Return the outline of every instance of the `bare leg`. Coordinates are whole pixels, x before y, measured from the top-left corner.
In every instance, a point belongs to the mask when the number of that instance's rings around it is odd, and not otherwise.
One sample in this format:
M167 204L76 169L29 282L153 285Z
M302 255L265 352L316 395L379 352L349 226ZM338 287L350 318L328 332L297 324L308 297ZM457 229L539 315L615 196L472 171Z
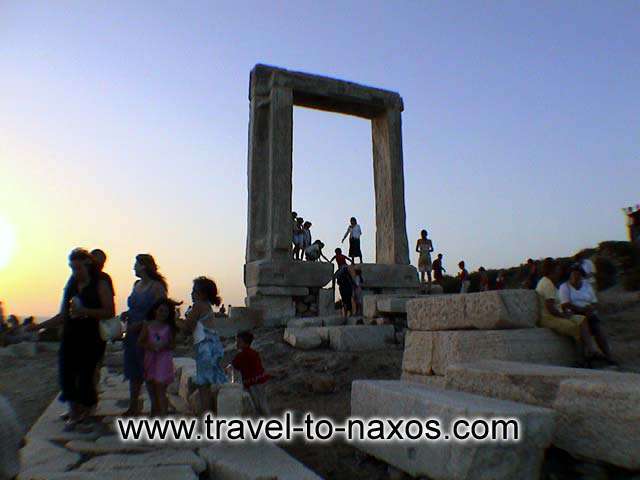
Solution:
M167 415L168 409L167 386L158 382L156 385L156 389L158 408L158 415L163 416Z
M421 284L424 284L425 282L425 272L420 272Z
M428 289L429 293L431 291L432 281L432 276L431 271L429 271L427 272L428 284Z
M157 416L158 411L158 407L156 397L156 393L155 382L147 381L146 386L149 398L151 403L150 410L150 416Z
M128 409L125 413L125 415L138 415L140 412L140 404L139 399L140 393L142 386L142 380L131 380L129 384L130 390L130 400Z
M588 358L593 356L596 352L594 347L590 328L588 323L585 319L580 326L580 333L583 352L584 356Z
M590 328L594 339L602 353L604 354L607 360L612 361L612 357L610 345L606 336L600 325L598 317L593 317L590 323Z
M211 390L209 385L205 385L198 388L200 399L200 410L199 414L202 415L211 410Z

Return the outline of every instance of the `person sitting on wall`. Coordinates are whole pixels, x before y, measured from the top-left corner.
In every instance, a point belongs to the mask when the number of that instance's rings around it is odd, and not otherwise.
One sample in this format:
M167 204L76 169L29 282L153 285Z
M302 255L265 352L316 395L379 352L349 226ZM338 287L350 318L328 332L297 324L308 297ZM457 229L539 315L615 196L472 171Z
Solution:
M324 247L324 243L319 240L315 240L310 246L306 248L304 253L306 260L312 262L319 261L321 258L330 263L330 260L321 252Z
M612 366L617 364L612 358L610 346L608 341L601 327L597 311L597 305L598 301L595 293L589 282L585 280L584 272L579 266L575 266L571 269L569 280L561 285L559 291L559 296L562 309L568 314L584 316L589 333L588 341L584 341L585 356L588 362L594 359L603 359ZM592 340L593 339L602 353L598 352Z

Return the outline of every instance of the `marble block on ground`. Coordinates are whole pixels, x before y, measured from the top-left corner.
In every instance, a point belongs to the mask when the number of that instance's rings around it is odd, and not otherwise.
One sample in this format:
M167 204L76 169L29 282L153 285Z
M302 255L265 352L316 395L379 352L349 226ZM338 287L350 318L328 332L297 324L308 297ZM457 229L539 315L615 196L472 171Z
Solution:
M218 442L198 450L198 454L207 462L210 478L218 480L265 480L269 479L286 480L321 480L321 478L272 442Z
M513 362L483 361L470 364L451 365L446 372L446 387L468 392L552 408L558 413L558 424L554 440L555 445L575 455L606 462L629 469L640 469L640 375L628 373L548 366Z
M162 449L162 445L158 443L158 449L152 452L135 454L113 454L103 455L92 458L80 466L78 470L85 471L98 471L165 466L178 466L182 465L191 467L198 474L206 471L206 462L191 450Z
M532 290L501 290L466 294L425 296L407 301L407 316L409 328L413 330L431 331L442 330L467 330L472 329L489 330L534 328L538 320L539 311L537 293Z
M298 349L307 350L317 348L321 346L323 342L322 338L319 332L320 328L307 327L299 328L289 327L285 329L283 336L284 341L293 347Z
M450 391L401 381L378 381L362 380L352 382L351 401L351 416L365 418L400 418L439 419L441 431L448 432L453 421L461 417L490 419L497 418L518 418L520 425L519 430L520 440L516 442L432 441L426 439L418 441L370 442L356 442L356 447L415 477L422 476L444 480L512 480L538 480L545 449L550 445L555 425L555 413L548 409L454 391Z
M437 331L433 332L415 331L408 331L405 338L405 346L403 358L403 370L412 373L427 375L431 374L444 375L447 366L459 363L470 363L482 360L503 360L563 366L573 366L578 358L577 349L572 340L561 336L547 329L538 328L503 330Z
M386 348L390 344L395 343L395 328L391 325L370 326L350 325L345 326L327 327L329 335L329 343L331 349L339 351L347 351L352 352L373 350Z

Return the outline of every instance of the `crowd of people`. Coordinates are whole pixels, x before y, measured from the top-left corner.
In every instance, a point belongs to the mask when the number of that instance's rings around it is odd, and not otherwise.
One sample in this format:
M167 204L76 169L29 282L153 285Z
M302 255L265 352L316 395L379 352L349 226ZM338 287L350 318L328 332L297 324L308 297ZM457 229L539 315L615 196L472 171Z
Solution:
M175 348L176 335L179 329L193 337L196 361L196 382L199 392L201 414L212 409L212 388L228 382L228 376L234 368L240 372L244 386L252 399L258 413L268 416L269 408L263 385L269 378L263 367L259 354L250 347L254 336L248 331L239 333L236 340L238 353L229 365L222 366L224 347L214 328L215 308L222 305L218 287L212 279L202 276L194 279L191 294L192 304L187 311L184 321L178 321L180 303L168 297L168 284L151 254L139 254L135 258L134 273L137 278L127 301L128 309L119 316L125 327L123 343L124 374L129 383L129 407L122 415L133 416L141 413L140 393L145 384L151 401L151 416L160 416L168 413L167 387L174 381L173 352ZM69 410L62 416L67 430L90 431L94 426L92 414L98 401L97 385L100 367L107 344L101 335L100 322L110 320L115 316L114 287L110 276L103 271L107 256L102 250L74 249L69 256L71 275L64 289L60 313L39 325L33 325L29 331L62 325L62 339L59 352L59 379L61 390L60 400L68 404Z
M0 347L2 347L27 341L32 341L37 339L37 334L29 329L35 322L34 316L27 317L21 322L19 318L15 315L10 315L5 319L4 313L2 307L2 302L0 302Z
M312 223L298 216L297 212L292 212L293 230L292 238L293 248L292 252L294 260L304 260L314 262L323 260L330 263L336 258L330 260L324 255L323 250L325 244L320 240L312 241L312 236L311 231ZM348 259L351 263L355 263L357 257L362 264L363 258L360 243L360 238L362 234L362 230L355 217L351 217L346 231L342 239L342 244L348 237L349 241ZM339 250L340 253L342 249L336 249L336 255Z

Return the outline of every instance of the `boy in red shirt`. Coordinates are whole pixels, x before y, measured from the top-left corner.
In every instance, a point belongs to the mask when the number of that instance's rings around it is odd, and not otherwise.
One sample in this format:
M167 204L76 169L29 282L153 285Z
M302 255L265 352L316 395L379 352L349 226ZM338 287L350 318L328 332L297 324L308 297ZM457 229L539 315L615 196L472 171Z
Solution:
M335 260L337 264L338 268L342 267L347 265L347 261L351 263L351 259L346 256L342 254L342 252L340 248L336 248L334 257L329 261L329 263L333 262Z
M265 389L265 383L271 378L264 370L259 353L251 348L254 337L252 333L248 331L242 331L237 334L236 339L236 345L239 351L232 361L231 365L241 373L244 388L249 393L255 409L258 414L264 416L270 416L270 411L267 400Z

